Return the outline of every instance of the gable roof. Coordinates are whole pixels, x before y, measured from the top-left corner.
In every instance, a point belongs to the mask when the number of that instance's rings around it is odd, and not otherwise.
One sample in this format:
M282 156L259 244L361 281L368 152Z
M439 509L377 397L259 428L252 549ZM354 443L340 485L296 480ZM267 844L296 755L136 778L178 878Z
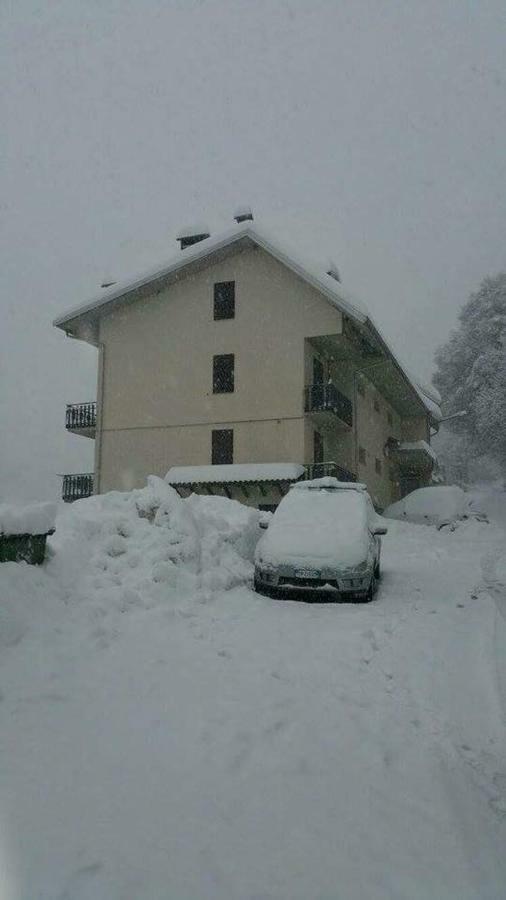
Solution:
M310 284L327 297L338 309L362 324L367 318L367 311L360 302L351 296L333 277L321 271L312 263L282 248L278 241L274 241L265 230L248 222L209 238L203 240L181 251L164 267L150 270L122 285L115 285L91 300L72 309L53 321L53 325L67 331L71 325L86 316L104 312L117 305L117 301L129 299L143 288L150 286L155 282L171 282L182 276L183 272L198 263L205 262L209 256L225 250L233 250L250 245L259 246Z
M360 326L366 326L378 341L434 421L441 417L439 406L434 397L411 376L397 358L371 319L365 306L351 294L333 277L299 254L287 249L264 229L260 228L251 221L247 221L215 236L203 240L181 251L162 268L152 269L122 285L114 285L93 299L70 310L53 321L53 325L63 330L66 334L95 343L94 326L101 315L152 292L154 288L162 288L184 276L207 265L210 256L223 257L238 250L253 246L257 246L264 250L324 296L333 306Z

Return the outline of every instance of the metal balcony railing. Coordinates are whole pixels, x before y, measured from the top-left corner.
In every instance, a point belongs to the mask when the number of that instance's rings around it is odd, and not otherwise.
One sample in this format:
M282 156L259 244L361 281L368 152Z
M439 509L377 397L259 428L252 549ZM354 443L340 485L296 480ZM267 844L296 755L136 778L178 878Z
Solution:
M63 475L62 492L62 499L66 502L72 502L76 500L86 498L93 495L94 477L92 473L86 473L82 474L75 474Z
M353 423L353 409L351 401L338 390L334 384L330 383L326 384L314 384L305 387L305 411L313 413L318 412L330 412L334 414L351 427Z
M357 478L356 474L332 461L327 462L317 463L310 464L306 466L306 478L310 480L329 476L334 477L343 482L356 482Z
M66 409L66 428L69 430L88 429L96 427L96 402L87 402L89 403L71 404L67 404Z

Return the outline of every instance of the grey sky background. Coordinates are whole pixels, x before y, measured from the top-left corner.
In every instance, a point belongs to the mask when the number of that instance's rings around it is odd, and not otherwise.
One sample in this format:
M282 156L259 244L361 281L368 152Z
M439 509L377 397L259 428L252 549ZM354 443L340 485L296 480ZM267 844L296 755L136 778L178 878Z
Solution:
M96 351L51 328L54 316L98 293L103 278L119 280L169 259L177 250L174 235L181 225L204 220L215 231L229 226L235 206L249 202L258 222L288 236L313 256L337 261L346 286L360 296L400 357L424 378L430 378L434 348L446 338L462 303L484 276L505 269L506 179L506 3L439 0L143 0L69 0L65 2L0 2L1 157L0 500L56 497L60 484L54 473L92 470L92 441L64 434L64 406L95 397Z

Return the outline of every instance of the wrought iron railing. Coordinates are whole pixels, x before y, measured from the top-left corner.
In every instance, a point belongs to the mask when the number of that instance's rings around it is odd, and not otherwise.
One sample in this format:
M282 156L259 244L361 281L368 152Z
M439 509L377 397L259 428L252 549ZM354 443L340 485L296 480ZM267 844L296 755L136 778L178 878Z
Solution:
M351 401L338 390L335 385L331 383L325 384L314 384L305 387L305 412L324 412L328 411L336 415L350 427L353 423L353 410Z
M349 482L356 482L357 478L356 474L332 461L328 462L316 463L306 465L306 479L313 479L331 476L336 478L340 481Z
M89 403L71 404L67 404L66 411L66 429L73 430L88 428L96 428L96 402L87 402Z
M65 502L72 502L76 500L86 498L93 495L94 477L92 473L86 473L82 474L75 474L63 475L62 492L62 497Z

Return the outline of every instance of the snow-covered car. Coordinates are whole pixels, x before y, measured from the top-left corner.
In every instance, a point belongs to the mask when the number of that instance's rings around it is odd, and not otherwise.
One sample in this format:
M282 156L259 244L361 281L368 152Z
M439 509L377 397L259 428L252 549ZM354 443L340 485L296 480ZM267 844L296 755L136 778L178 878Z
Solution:
M254 586L256 591L274 595L295 592L333 592L338 599L372 600L375 594L380 573L381 536L387 532L386 525L376 513L364 485L340 482L333 477L295 483L280 503L270 521L263 523L267 530L258 543L255 554Z
M473 500L459 487L455 485L439 485L416 489L400 500L386 508L383 515L388 518L411 522L417 524L433 525L440 529L447 527L454 527L461 521L472 518L481 521L487 521L487 517L475 505Z

